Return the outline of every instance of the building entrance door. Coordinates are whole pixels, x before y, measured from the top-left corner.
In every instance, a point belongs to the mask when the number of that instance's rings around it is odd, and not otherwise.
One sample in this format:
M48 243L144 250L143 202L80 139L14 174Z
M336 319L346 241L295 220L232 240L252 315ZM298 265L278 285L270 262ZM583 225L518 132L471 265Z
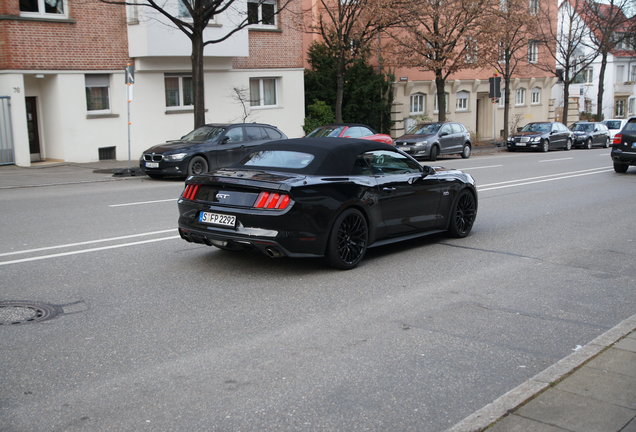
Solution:
M36 162L42 160L41 153L39 133L39 126L37 114L37 97L26 97L25 100L26 107L27 125L31 158L31 162Z

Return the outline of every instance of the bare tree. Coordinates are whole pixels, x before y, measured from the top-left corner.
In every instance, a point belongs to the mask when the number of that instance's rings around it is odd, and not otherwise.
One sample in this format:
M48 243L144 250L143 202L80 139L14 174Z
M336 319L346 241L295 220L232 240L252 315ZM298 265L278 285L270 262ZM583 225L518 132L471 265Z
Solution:
M344 97L344 82L347 69L358 59L366 54L370 48L371 43L377 38L380 31L393 24L391 17L395 17L394 10L401 0L358 0L354 1L336 0L315 0L313 10L304 11L307 20L306 29L311 33L318 34L325 45L333 55L336 63L336 99L335 112L336 122L343 122L342 110Z
M204 40L204 31L208 25L217 15L225 13L244 4L238 0L99 0L103 3L115 5L122 5L146 7L153 9L162 15L173 25L187 36L191 42L191 53L194 117L194 127L197 128L205 123L204 86L204 70L203 66L204 50L206 46L223 42L236 33L247 27L248 25L271 21L272 17L281 12L291 0L280 1L278 7L266 13L256 14L245 11L238 11L239 21L230 26L224 35L215 39ZM180 16L174 13L177 2L188 12ZM266 3L262 0L254 2L259 7Z
M561 79L563 84L563 122L567 122L568 118L569 90L570 86L581 72L582 72L597 58L598 52L590 43L590 33L589 28L581 17L581 13L585 0L564 0L559 7L556 22L553 11L549 7L542 9L539 18L548 25L539 26L541 37L541 41L548 55L547 59L537 63L537 67L545 71L550 72Z
M462 69L473 68L479 65L480 59L475 50L480 44L482 34L479 30L485 18L493 8L493 0L407 0L404 5L404 9L400 11L401 17L399 28L390 31L394 49L394 61L404 66L417 68L434 72L438 105L438 117L441 122L446 119L445 84L450 75Z
M538 1L529 4L527 0L509 0L500 2L499 7L494 10L487 26L483 26L484 43L480 53L491 67L502 77L504 86L503 96L504 100L504 142L507 138L509 132L510 100L510 84L512 76L516 73L520 66L526 64L528 60L527 50L529 41L536 33L536 27L537 22L534 18L538 11Z
M627 18L624 12L628 7L634 4L634 0L610 0L606 3L602 3L591 0L586 0L582 6L582 14L585 21L590 29L590 38L592 46L598 51L601 57L601 64L598 82L597 105L597 110L596 114L597 120L601 120L603 116L603 107L604 85L605 73L607 65L607 59L610 52L617 48L622 42L626 41L636 33L636 20Z

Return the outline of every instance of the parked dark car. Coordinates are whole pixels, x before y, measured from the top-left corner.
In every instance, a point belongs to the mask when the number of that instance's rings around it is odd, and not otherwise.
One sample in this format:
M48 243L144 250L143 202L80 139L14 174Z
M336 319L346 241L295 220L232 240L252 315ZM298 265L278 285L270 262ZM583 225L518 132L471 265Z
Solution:
M601 146L608 149L610 141L608 128L602 122L576 122L571 125L570 129L573 133L573 147L580 148L592 149L593 146Z
M460 171L420 165L415 159L387 144L358 139L300 138L264 144L236 165L210 173L189 177L179 201L179 233L185 241L211 245L226 250L256 249L272 257L325 257L332 266L343 269L353 268L360 262L368 248L425 235L445 231L452 237L465 237L470 233L477 214L477 194L474 181L470 175Z
M396 147L416 158L423 157L427 158L432 161L436 161L439 154L459 154L464 158L469 158L471 153L472 147L471 139L469 131L463 124L455 122L434 122L418 124L411 128L406 134L399 137L395 140Z
M625 173L628 169L630 165L632 166L636 165L636 117L630 117L627 121L619 133L616 134L612 143L611 157L613 162L614 170L618 173Z
M345 123L343 124L335 124L318 127L308 134L306 137L333 137L356 138L381 142L388 144L393 144L393 140L390 135L378 133L367 125L359 124Z
M526 125L517 132L509 137L507 141L507 147L508 151L525 150L533 150L546 152L552 149L558 149L571 150L573 143L573 136L571 131L564 125L558 122L533 122Z
M203 173L238 162L257 146L269 141L288 138L280 130L272 125L253 123L243 124L207 124L192 131L179 140L167 142L150 148L144 151L140 159L140 168L149 176L153 178L170 177L184 177L191 175Z

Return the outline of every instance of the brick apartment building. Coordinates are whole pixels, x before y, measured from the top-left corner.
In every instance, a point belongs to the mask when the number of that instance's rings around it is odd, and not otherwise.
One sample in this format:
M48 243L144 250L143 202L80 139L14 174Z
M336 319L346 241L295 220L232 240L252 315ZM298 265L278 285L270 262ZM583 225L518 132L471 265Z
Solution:
M180 137L193 128L190 40L151 8L103 4L98 0L3 0L0 4L0 163L14 163L23 167L40 160L88 162L104 159L126 160L128 156L128 94L124 71L128 62L135 66L135 81L131 106L131 158L135 161L144 149L155 144ZM298 12L296 2L292 3L267 24L254 24L218 44L208 45L204 52L206 122L241 122L245 107L249 114L246 120L275 124L290 137L303 135L304 105L302 34L293 21ZM226 34L233 24L244 18L250 0L237 2L235 10L217 16L205 31L205 38L215 39ZM169 0L167 7L180 17L184 13L177 0ZM276 2L272 0L249 6L255 11L263 7L277 8ZM241 102L236 91L248 95L248 102Z

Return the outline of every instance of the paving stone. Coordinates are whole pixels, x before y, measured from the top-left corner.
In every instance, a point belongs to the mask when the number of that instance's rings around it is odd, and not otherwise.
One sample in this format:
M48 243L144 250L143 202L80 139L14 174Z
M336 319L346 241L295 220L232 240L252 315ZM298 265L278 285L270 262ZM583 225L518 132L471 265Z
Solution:
M635 352L636 352L636 338L625 338L614 346L613 348L616 348L628 351Z
M521 416L572 431L583 432L603 432L618 431L632 419L636 413L632 410L572 393L562 391L555 388L549 390L520 408L516 413Z
M611 348L601 355L589 362L586 366L609 371L633 377L636 377L636 352L632 352L614 348Z
M636 378L618 374L608 371L587 367L583 367L577 371L572 375L556 386L557 389L577 394L599 400L630 409L636 410Z
M487 432L562 432L566 430L564 429L537 421L529 419L512 414L504 418L487 430Z

